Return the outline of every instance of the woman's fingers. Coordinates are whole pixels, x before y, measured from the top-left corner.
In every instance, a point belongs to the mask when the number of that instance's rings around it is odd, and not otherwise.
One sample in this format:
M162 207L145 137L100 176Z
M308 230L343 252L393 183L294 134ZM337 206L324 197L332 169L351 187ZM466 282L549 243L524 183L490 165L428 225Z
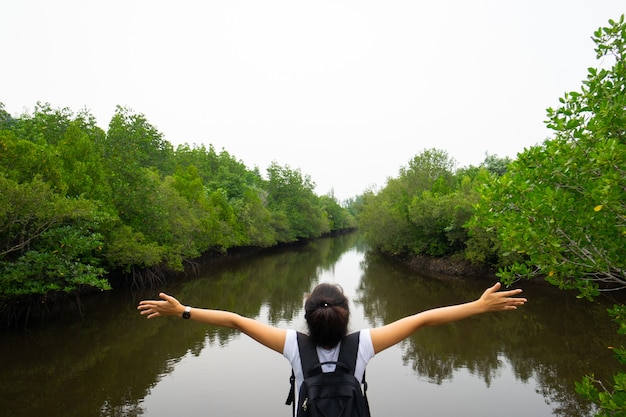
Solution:
M146 300L140 301L137 308L140 312L141 315L147 315L147 318L151 318L156 317L167 314L168 311L175 309L176 305L176 299L164 293L160 293L159 296L162 300Z
M489 309L493 311L502 310L513 310L517 308L517 306L523 305L527 301L525 298L515 297L523 291L518 289L503 291L498 291L502 286L500 282L497 282L485 291L482 298L485 303L490 306Z
M164 293L159 293L160 300L144 300L139 302L137 309L140 310L140 314L145 315L149 318L163 316L175 315L179 314L182 307L179 301L175 298Z

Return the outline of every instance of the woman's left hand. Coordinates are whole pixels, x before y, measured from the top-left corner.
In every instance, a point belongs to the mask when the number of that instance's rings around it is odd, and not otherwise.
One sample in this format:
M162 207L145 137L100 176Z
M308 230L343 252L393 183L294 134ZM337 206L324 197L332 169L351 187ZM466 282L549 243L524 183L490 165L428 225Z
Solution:
M516 297L515 296L521 293L522 289L518 289L506 291L499 291L502 283L498 282L486 290L482 295L479 300L483 305L486 311L490 312L508 310L514 310L528 302L526 298Z

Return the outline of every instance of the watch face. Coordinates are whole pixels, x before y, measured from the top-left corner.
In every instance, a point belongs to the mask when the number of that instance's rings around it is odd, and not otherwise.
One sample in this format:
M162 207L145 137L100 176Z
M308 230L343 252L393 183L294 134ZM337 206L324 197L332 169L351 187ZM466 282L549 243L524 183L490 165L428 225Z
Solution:
M189 319L190 317L190 312L188 311L184 311L182 315L183 318L185 319Z

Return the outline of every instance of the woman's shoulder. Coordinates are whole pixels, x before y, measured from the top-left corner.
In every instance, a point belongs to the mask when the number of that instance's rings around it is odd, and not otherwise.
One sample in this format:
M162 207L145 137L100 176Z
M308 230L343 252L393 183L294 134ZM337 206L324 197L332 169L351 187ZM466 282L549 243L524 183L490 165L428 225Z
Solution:
M298 347L297 336L298 332L296 330L288 329L287 328L285 340L285 344L283 350L283 355L291 360L295 358L298 352Z

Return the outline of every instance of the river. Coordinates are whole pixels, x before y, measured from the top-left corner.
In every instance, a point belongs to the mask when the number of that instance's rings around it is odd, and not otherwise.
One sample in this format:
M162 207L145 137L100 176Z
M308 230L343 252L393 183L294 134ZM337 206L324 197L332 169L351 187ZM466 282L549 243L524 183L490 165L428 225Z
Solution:
M494 280L437 276L418 273L370 251L355 232L348 235L321 239L304 245L202 265L199 274L158 287L133 291L110 291L82 301L83 318L71 316L22 330L1 333L0 415L8 417L175 416L291 416L291 408L284 404L289 388L290 365L280 354L270 351L240 333L173 318L144 319L135 309L139 300L166 291L192 306L231 310L275 325L305 330L302 308L305 294L319 282L338 282L351 300L351 330L379 325L430 308L476 299ZM608 347L620 343L616 326L605 313L611 302L605 299L592 303L546 285L519 282L529 302L517 311L487 314L443 326L425 329L372 359L367 370L368 396L373 416L445 416L483 417L546 416L583 417L594 415L590 406L575 393L574 383L590 372L607 381L619 366Z

